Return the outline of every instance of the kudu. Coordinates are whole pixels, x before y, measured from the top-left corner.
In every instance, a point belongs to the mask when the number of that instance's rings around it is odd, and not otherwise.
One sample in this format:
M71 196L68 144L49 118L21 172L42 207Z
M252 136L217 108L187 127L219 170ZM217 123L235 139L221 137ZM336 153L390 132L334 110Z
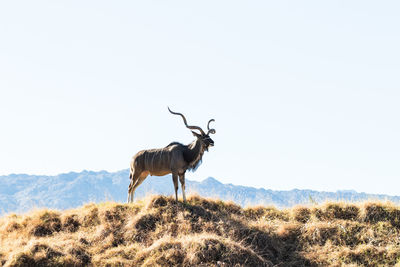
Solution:
M137 153L132 159L130 165L130 182L128 192L128 203L133 202L134 197L134 193L137 187L145 180L148 175L163 176L172 172L172 177L174 185L176 201L178 201L178 176L180 181L183 195L183 201L186 202L185 189L185 174L186 170L196 170L200 163L205 150L206 152L210 146L214 146L214 141L210 138L209 134L215 134L216 130L209 127L210 124L214 119L209 120L207 126L208 133L206 133L198 126L189 126L184 115L180 113L171 111L168 106L169 113L181 116L186 127L191 130L196 139L187 146L177 142L173 142L164 148L156 149L143 150ZM193 131L198 129L199 133Z

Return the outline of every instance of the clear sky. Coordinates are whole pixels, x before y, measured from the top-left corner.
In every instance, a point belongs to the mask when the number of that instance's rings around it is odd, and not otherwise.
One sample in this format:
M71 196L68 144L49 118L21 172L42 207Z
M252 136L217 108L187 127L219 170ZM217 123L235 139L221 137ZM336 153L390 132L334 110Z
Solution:
M203 163L195 173L187 173L187 179L200 180L212 176L225 183L286 190L295 188L333 191L343 189L400 195L400 22L399 1L109 1L1 1L0 10L0 175L14 173L47 174L85 170L101 170L114 171L128 168L131 157L141 149L163 147L172 141L191 142L193 137L180 118L167 112L167 106L186 115L190 124L200 125L203 129L210 118L217 119L213 125L218 132L213 136L216 145L203 158Z

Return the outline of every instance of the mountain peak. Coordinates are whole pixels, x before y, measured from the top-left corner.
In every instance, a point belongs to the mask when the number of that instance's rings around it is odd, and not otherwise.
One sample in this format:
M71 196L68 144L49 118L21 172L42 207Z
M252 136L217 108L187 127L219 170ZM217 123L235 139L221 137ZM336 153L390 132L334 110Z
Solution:
M205 179L201 182L203 183L208 184L222 184L221 182L216 179L212 177L209 177Z

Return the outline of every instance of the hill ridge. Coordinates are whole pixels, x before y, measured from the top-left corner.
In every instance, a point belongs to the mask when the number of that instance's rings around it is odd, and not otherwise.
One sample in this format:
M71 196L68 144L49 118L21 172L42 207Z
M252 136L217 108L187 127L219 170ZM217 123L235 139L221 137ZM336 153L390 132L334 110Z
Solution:
M381 265L390 266L400 263L400 249L398 237L400 233L400 207L391 203L369 202L356 204L331 202L310 207L300 206L284 210L263 206L243 208L231 202L192 196L188 197L188 204L176 203L173 197L157 196L150 196L132 204L122 204L113 202L91 203L79 208L61 211L43 209L20 215L13 214L0 218L0 263L4 266L196 266L371 266Z

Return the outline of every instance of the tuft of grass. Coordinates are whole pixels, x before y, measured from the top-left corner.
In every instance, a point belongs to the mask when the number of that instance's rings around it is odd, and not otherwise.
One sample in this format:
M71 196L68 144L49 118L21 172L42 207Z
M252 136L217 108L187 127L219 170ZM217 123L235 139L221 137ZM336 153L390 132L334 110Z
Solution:
M313 208L313 214L314 212L316 218L320 220L333 220L337 219L350 220L356 220L359 216L360 212L360 208L356 205L347 203L340 202L336 203L331 202L327 202L321 206Z
M176 203L173 197L159 196L151 196L131 204L108 202L97 204L91 203L79 208L64 211L46 210L38 210L22 215L11 214L0 218L0 266L216 266L392 266L400 264L400 208L392 203L374 202L356 203L330 202L309 207L299 206L284 210L280 210L274 207L262 206L242 208L231 202L225 202L218 199L208 199L194 195L189 197L186 204L180 202Z
M389 202L385 203L379 202L368 202L364 204L363 208L363 212L361 215L361 219L366 222L375 223L385 221L390 222L393 227L400 228L400 208Z
M267 207L261 206L257 206L253 207L248 207L243 210L244 215L250 220L277 220L288 221L289 219L289 213L286 211L282 211L272 206Z
M311 217L311 212L309 208L301 206L295 206L295 207L291 209L293 218L297 221L302 223L306 223Z

